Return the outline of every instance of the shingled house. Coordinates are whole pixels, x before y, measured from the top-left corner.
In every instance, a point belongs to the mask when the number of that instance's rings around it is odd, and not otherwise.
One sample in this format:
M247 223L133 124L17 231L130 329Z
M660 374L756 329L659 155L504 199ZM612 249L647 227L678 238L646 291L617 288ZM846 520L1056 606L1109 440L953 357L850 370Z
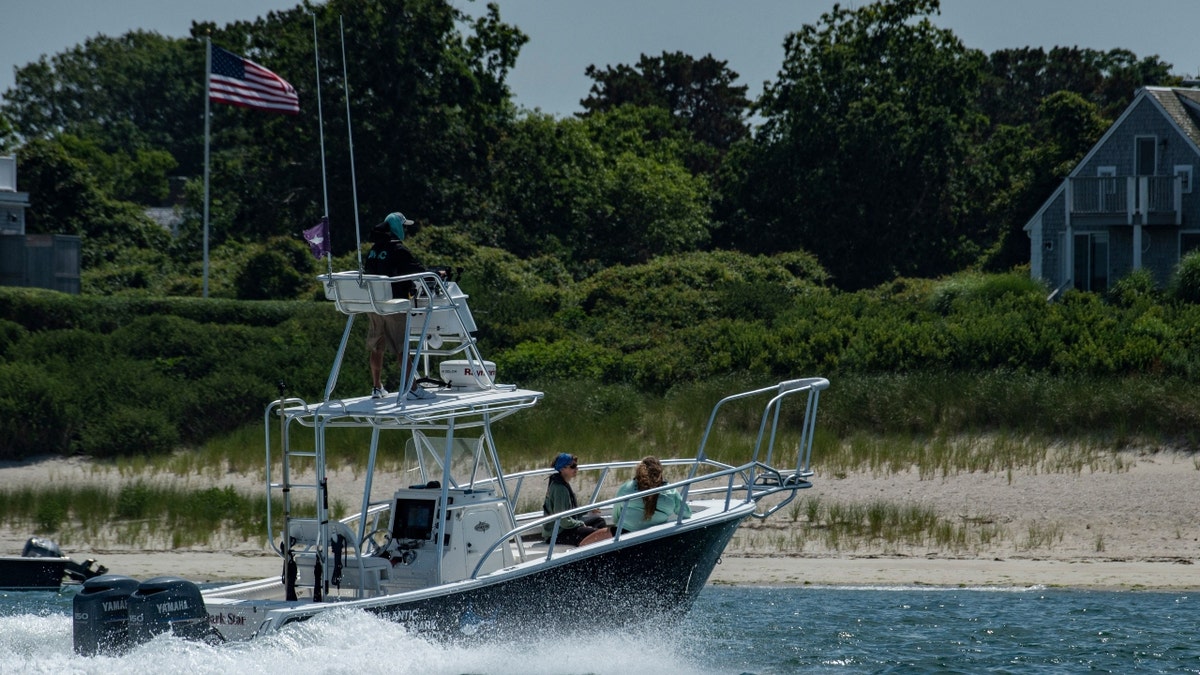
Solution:
M1031 275L1046 282L1056 294L1068 288L1104 293L1112 283L1135 270L1147 269L1160 286L1165 284L1184 253L1200 248L1200 190L1193 188L1200 159L1200 89L1145 87L1023 228L1031 239Z

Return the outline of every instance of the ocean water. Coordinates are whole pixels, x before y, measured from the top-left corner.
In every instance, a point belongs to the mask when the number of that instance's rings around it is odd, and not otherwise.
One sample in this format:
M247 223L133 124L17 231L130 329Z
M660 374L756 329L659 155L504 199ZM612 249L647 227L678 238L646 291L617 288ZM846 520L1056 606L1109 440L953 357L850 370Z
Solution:
M1077 591L1037 588L1010 589L864 588L766 588L709 586L681 624L622 632L603 626L583 627L573 635L538 635L479 645L438 644L411 636L396 625L356 612L332 613L258 642L213 647L163 635L121 657L79 657L73 651L70 615L73 592L0 592L0 673L251 673L589 674L694 673L698 674L853 673L959 673L1200 672L1200 599L1186 593Z

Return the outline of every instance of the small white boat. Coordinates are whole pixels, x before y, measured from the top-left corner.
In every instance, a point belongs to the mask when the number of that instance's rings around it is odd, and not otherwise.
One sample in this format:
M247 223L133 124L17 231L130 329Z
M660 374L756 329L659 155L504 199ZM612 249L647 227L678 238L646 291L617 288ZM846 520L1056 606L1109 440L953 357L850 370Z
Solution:
M349 318L321 401L282 398L268 406L264 419L268 494L267 535L281 561L281 575L202 591L189 582L168 576L141 582L106 575L87 582L75 601L76 651L93 653L127 641L135 643L167 630L223 642L258 638L333 609L352 609L379 614L416 633L445 638L502 635L508 631L561 629L656 620L686 611L704 586L739 524L746 518L767 518L811 485L810 459L819 394L829 385L824 378L795 379L728 396L715 404L698 447L683 457L662 459L669 482L653 490L614 497L644 455L635 450L627 460L580 465L577 485L583 485L579 509L545 516L540 509L550 468L505 474L492 427L538 403L543 393L496 382L495 367L480 355L467 296L455 284L433 273L392 278L350 272L321 275L327 294ZM427 399L332 398L355 316L369 312L404 315L417 375L441 382ZM326 476L328 448L350 442L369 444L364 486L355 514L342 520L331 518ZM744 457L735 462L713 460L707 450L728 403L751 398L763 407L756 439L744 441ZM620 526L626 514L639 512L644 495L676 489L690 506L692 516L629 532ZM543 541L543 525L556 533L563 517L579 517L599 509L615 530L612 537L574 547ZM414 281L419 294L411 300L391 298L394 281ZM403 458L401 473L376 474L377 464L388 454ZM127 599L126 638L115 599ZM376 486L382 476L405 476L400 485ZM614 522L613 506L636 501ZM785 435L796 446L785 451L775 445ZM579 589L564 603L562 589ZM564 420L564 439L569 439L569 420Z

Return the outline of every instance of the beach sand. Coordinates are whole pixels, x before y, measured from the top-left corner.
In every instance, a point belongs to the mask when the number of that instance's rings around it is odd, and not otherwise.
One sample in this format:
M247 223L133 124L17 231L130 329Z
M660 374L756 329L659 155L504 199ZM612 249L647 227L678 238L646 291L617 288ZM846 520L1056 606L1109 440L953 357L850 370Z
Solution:
M881 503L930 509L966 534L953 547L922 542L832 542L817 529L804 528L804 507L785 507L765 521L750 520L739 529L709 583L770 586L791 585L980 587L1050 587L1200 591L1200 461L1192 454L1165 451L1153 453L1124 452L1097 467L1055 472L1039 470L958 474L923 478L916 471L884 474L864 472L814 477L814 487L800 494L827 507ZM258 542L224 541L203 549L172 550L167 542L140 542L134 547L114 536L84 543L79 535L49 535L75 560L94 558L113 573L142 578L169 574L199 581L229 581L278 575L281 561ZM12 490L22 485L91 484L116 488L132 480L161 481L193 487L227 486L250 491L262 490L262 477L243 474L131 477L84 459L43 458L32 462L0 463L0 490ZM30 532L14 530L6 521L0 528L0 555L18 555ZM354 494L360 477L350 472L333 472L330 483L335 494ZM391 484L377 476L376 485Z

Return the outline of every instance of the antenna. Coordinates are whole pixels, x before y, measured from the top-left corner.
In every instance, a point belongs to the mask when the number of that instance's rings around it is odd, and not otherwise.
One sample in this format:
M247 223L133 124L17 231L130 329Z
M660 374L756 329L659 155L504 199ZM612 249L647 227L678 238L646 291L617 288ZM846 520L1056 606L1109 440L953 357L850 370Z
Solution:
M361 275L363 270L358 204L354 156L350 110L350 98L346 62L343 18L339 14L339 29L341 37L344 94L346 102L346 113L352 187L352 194L354 210L354 216L356 243L356 252L359 271Z
M316 13L312 12L314 43L315 76L318 112L318 121L322 170L323 206L326 223L328 224L329 210L325 148L324 147L322 107L321 103L320 68L317 33L317 24ZM330 252L326 253L327 271L332 275L332 254L330 246ZM328 239L329 235L327 224L325 235Z

